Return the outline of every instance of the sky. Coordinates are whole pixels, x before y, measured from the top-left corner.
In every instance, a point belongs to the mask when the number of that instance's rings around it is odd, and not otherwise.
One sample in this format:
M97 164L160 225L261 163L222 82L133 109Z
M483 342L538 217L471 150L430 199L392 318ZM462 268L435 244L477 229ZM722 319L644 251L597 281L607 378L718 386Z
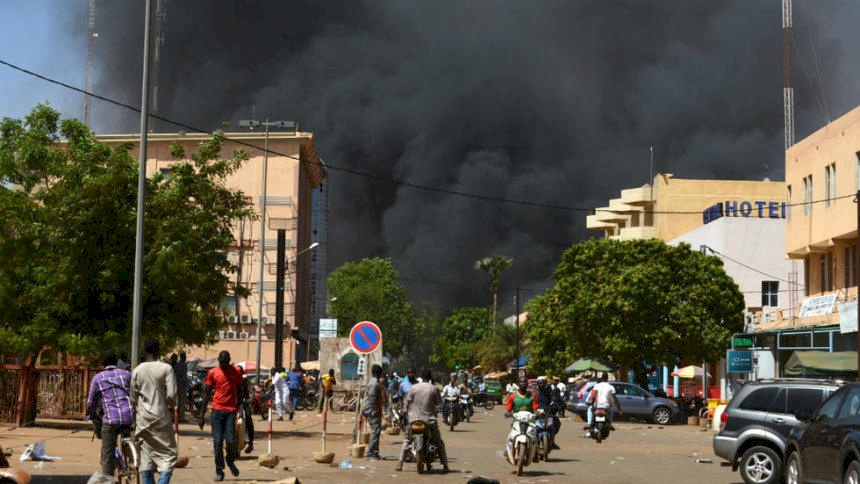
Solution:
M515 259L502 276L500 307L504 315L513 313L513 288L520 285L524 301L546 290L565 248L601 233L585 230L586 215L626 189L648 183L653 173L673 173L677 178L780 180L784 177L782 16L780 0L626 0L420 0L239 1L166 0L158 78L158 115L207 132L249 118L297 121L314 134L320 156L330 166L329 269L367 257L390 257L415 303L432 309L491 304L488 275L473 268L475 260L498 253ZM45 100L65 116L83 119L84 95L19 70L25 70L81 89L86 86L88 0L5 0L0 26L0 116L20 118ZM860 104L860 3L852 0L793 1L796 138L801 139ZM92 80L94 94L139 107L144 15L142 0L96 0ZM125 107L93 100L90 125L97 134L138 132L140 115ZM158 120L154 130L171 133L183 128Z

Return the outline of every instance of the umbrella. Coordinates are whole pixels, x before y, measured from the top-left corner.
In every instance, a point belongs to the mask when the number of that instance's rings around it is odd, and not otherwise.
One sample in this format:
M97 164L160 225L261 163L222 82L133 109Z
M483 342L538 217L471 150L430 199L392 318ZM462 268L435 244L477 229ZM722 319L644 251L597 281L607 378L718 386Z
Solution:
M586 371L611 372L617 368L617 365L605 359L590 357L583 357L572 364L565 369L565 373L577 373Z
M246 373L256 372L256 363L253 361L243 361L235 364L238 366L241 366ZM270 370L265 366L261 364L261 372L264 372Z
M475 371L479 370L483 368L481 365L478 365L474 367L473 366L472 370Z
M676 376L682 378L701 378L703 375L703 368L699 366L691 365L679 369L671 373L671 376ZM710 373L707 373L707 377L711 378Z

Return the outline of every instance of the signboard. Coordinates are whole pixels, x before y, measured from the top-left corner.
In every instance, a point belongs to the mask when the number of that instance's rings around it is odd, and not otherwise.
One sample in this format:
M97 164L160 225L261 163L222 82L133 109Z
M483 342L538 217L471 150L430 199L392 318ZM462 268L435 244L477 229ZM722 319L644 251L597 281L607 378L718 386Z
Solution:
M857 304L857 300L840 304L839 307L840 333L858 332L858 323L857 319L858 315Z
M741 351L729 350L727 353L727 371L730 373L751 373L753 370L753 351Z
M356 372L359 375L364 376L366 372L367 362L367 357L363 354L359 359L357 367Z
M752 336L733 336L732 341L732 349L743 348L751 348L753 345L753 341Z
M803 301L799 317L802 318L825 315L833 312L837 296L835 293L822 296L807 298Z
M377 325L369 321L358 322L351 330L349 338L351 345L356 352L363 354L372 353L381 345L382 339L381 331Z
M337 338L337 319L319 319L319 339L328 338Z

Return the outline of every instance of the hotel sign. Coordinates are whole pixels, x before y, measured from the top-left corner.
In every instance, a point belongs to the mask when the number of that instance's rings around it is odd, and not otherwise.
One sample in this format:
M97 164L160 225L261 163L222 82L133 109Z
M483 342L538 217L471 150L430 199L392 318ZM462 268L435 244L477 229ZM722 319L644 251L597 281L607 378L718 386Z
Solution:
M835 293L822 296L808 298L804 299L799 316L802 318L825 315L833 312L837 296Z
M728 201L714 204L703 211L703 223L706 224L723 217L747 217L770 218L786 218L786 203L773 201Z

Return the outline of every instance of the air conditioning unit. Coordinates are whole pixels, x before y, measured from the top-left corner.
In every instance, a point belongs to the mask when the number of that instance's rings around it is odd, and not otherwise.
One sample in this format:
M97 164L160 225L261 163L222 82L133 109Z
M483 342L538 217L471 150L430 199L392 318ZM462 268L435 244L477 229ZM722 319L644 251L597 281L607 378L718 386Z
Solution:
M231 315L227 317L227 322L231 324L234 324L238 322L238 317L235 315Z
M226 331L225 334L224 338L227 339L235 339L236 337L236 332L234 331Z
M269 325L274 323L273 318L267 317L263 317L262 320L262 324L265 325Z
M218 332L219 336L219 339L225 339L226 335L226 331L220 331Z
M250 335L248 332L241 332L238 334L238 338L241 339L249 339Z
M241 318L241 322L244 324L250 324L252 323L252 319L251 315L242 315Z

